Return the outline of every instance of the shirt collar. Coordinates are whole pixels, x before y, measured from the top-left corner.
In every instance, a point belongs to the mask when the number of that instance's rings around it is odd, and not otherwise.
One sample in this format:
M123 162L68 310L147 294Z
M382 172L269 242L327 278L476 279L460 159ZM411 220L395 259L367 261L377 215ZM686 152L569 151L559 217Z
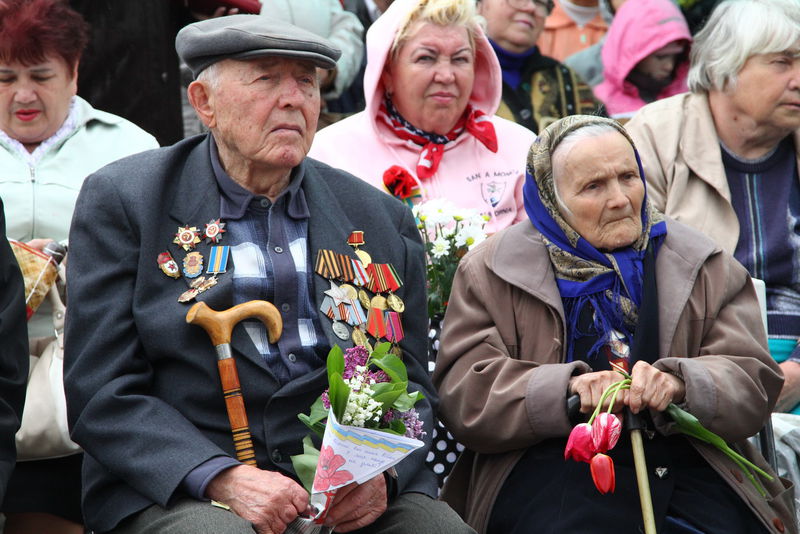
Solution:
M210 159L215 178L220 191L220 217L225 220L231 220L242 219L252 202L260 203L265 199L269 201L265 196L255 195L233 180L223 168L219 159L218 149L213 136L209 134ZM292 169L290 181L287 187L275 200L275 204L285 204L287 215L295 219L306 219L310 216L302 185L305 172L305 159L298 166Z

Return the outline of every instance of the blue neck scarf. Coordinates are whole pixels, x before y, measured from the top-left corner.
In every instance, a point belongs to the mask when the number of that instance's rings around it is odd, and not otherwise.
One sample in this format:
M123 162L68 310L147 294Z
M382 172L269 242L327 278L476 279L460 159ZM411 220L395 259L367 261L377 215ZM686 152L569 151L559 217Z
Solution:
M610 252L600 252L568 225L559 212L553 181L551 154L566 135L582 127L594 124L608 124L625 136L634 145L625 130L615 121L599 117L578 115L564 118L551 124L538 137L529 151L526 179L523 189L524 204L528 217L543 236L554 270L565 313L567 336L567 361L572 361L575 340L586 335L598 336L588 356L592 356L616 334L621 334L627 344L631 344L638 317L638 310L642 303L643 261L647 246L652 245L656 254L666 234L666 225L661 214L652 207L647 199L646 188L641 210L642 234L633 244ZM591 306L593 320L592 331L579 331L579 319L586 305ZM644 174L639 157L634 148L640 176L644 182Z

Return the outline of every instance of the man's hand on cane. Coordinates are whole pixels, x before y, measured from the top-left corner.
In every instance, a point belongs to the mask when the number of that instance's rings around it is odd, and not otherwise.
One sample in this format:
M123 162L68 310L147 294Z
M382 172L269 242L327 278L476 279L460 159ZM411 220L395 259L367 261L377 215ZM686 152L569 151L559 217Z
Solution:
M237 515L252 523L258 534L282 534L289 523L299 515L307 512L309 504L307 492L295 481L281 474L246 465L240 465L223 471L210 482L206 489L206 496L229 506Z

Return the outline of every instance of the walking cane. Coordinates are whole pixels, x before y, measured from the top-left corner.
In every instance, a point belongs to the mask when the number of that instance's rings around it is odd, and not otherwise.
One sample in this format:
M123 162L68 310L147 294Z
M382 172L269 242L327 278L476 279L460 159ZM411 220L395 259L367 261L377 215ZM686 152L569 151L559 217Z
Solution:
M235 447L237 460L245 464L256 466L255 452L253 445L236 365L230 346L230 340L233 327L242 320L249 318L256 318L262 321L267 329L270 343L275 343L280 337L282 330L282 318L273 304L262 300L253 300L235 306L224 311L215 311L202 302L195 303L189 310L186 316L187 323L197 325L203 328L209 336L216 349L219 373Z
M657 534L655 524L652 500L641 432L644 427L640 415L631 413L626 407L624 411L625 426L630 431L630 435L636 475L642 513L644 529L644 534ZM567 410L570 421L575 421L580 407L580 395L574 394L567 398Z

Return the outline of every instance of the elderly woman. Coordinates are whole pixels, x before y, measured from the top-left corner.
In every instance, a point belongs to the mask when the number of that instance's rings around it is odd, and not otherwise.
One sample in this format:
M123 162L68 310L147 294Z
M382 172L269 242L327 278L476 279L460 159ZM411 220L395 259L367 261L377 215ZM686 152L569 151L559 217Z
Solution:
M486 230L494 232L525 217L521 193L524 176L524 160L521 156L533 140L533 133L513 123L493 116L500 102L500 67L489 43L478 24L473 0L396 0L367 32L367 63L364 86L367 105L364 111L321 130L315 138L309 156L345 170L383 190L411 203L445 197L460 207L475 209L490 217Z
M78 192L85 177L111 161L158 145L153 137L122 118L94 109L76 94L78 62L88 37L88 27L80 15L59 0L4 0L0 5L0 102L4 108L0 116L0 195L5 203L8 237L24 241L41 250L48 241L65 241ZM82 532L80 506L80 455L52 460L18 462L1 509L7 518L5 532L33 531L40 532ZM53 336L53 325L50 307L42 306L28 324L31 336Z
M761 480L772 498L763 499L732 462L715 448L677 433L662 411L675 402L728 442L742 442L763 426L782 386L780 371L767 352L756 296L746 271L707 237L658 213L649 203L633 143L618 122L597 117L572 116L550 125L531 148L524 194L529 219L497 234L471 251L459 264L446 317L434 382L440 393L440 415L453 435L467 447L445 485L443 496L480 533L527 534L533 524L542 533L587 532L597 533L640 532L642 522L629 441L625 435L609 453L616 465L616 493L602 496L594 489L587 464L563 459L571 424L565 398L578 393L583 414L593 409L606 387L620 378L609 362L628 368L634 380L620 402L646 422L645 448L657 530L662 533L720 533L795 532L789 493L778 480ZM765 461L750 447L747 454L763 467Z
M654 206L668 215L709 235L746 267L752 277L764 280L766 286L769 344L772 355L780 364L786 379L776 410L789 412L800 403L800 270L796 259L800 253L800 178L797 171L800 160L800 3L794 0L732 0L721 3L694 41L688 81L691 92L656 102L645 107L626 125L640 152Z

